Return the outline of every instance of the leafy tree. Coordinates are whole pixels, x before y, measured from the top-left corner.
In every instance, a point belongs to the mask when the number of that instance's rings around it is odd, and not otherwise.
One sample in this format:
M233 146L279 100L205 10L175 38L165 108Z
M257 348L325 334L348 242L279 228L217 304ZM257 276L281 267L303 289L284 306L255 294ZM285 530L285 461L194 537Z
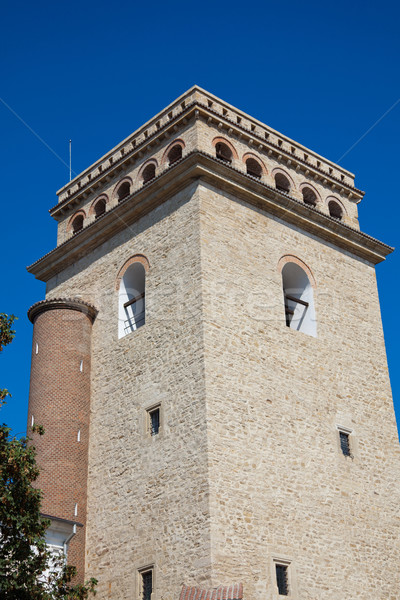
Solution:
M0 429L0 600L83 600L96 593L95 588L97 581L93 578L84 585L72 585L72 580L76 572L75 568L64 565L64 556L54 557L47 548L44 536L50 522L40 515L41 491L31 486L39 474L34 446L29 443L29 438L18 439L12 436L10 428L3 424ZM13 340L15 332L12 328L15 317L0 313L0 352ZM0 389L0 407L4 405L5 399L12 395L5 389ZM45 432L41 426L34 426L34 430L41 435Z

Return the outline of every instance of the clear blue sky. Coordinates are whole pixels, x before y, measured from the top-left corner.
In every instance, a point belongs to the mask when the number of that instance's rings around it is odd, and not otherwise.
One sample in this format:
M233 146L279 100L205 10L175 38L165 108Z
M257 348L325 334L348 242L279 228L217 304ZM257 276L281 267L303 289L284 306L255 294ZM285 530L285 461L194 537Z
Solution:
M30 305L44 297L46 287L26 272L25 267L53 248L56 240L56 225L47 212L56 202L55 191L68 181L67 163L69 138L73 139L73 170L79 173L163 107L195 83L310 148L356 173L356 185L367 193L359 208L361 230L390 244L399 246L399 160L400 116L399 39L400 5L396 2L278 2L254 0L249 4L241 2L163 2L43 1L31 3L3 2L0 37L1 82L0 97L1 157L2 291L0 311L18 315L16 339L0 358L0 387L8 387L14 396L0 416L18 432L25 431L28 393L32 327L25 314ZM400 375L396 370L400 352L399 319L395 311L400 302L399 264L400 250L377 268L386 343L398 421L400 421Z

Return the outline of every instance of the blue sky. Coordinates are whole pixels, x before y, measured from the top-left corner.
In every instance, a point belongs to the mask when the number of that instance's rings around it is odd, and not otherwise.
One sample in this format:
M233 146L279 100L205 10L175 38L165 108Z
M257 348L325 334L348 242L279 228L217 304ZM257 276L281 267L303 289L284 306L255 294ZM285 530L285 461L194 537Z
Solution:
M1 86L0 93L1 232L3 245L1 311L18 315L16 339L0 358L0 387L8 387L14 396L0 416L18 433L26 429L32 327L25 314L30 305L44 297L46 286L27 273L24 268L55 246L56 225L47 212L56 202L55 191L68 181L68 139L73 139L73 171L79 173L162 108L195 83L356 174L356 185L367 193L359 208L361 230L392 245L399 246L399 200L398 171L400 129L399 26L400 4L393 2L285 2L219 3L206 0L199 4L180 1L143 3L135 2L40 2L31 3L3 2L0 29ZM376 268L397 418L400 423L400 373L395 372L400 353L399 320L395 312L400 296L399 251Z

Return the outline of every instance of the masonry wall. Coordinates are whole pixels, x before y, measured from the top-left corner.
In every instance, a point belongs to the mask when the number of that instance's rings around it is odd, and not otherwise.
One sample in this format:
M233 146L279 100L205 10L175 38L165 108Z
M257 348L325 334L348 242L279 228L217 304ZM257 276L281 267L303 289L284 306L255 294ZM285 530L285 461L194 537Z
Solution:
M86 575L99 578L98 598L125 600L137 598L138 580L137 569L155 564L155 600L178 598L183 583L209 585L211 568L207 441L205 403L199 220L198 198L194 184L81 260L49 282L47 297L77 295L96 306L99 312L93 327L92 340L92 365L88 500L87 557ZM119 271L127 259L138 253L145 255L150 263L146 281L146 325L118 341L118 295L115 285ZM161 433L152 437L146 433L146 409L161 401L162 421Z
M400 588L399 563L399 446L390 389L374 269L368 264L209 187L201 186L200 191L207 411L210 469L212 585L243 581L246 600L277 598L273 558L289 559L292 584L297 586L296 600L334 600L338 598L372 600L397 599ZM317 321L317 339L286 327L281 275L276 267L281 256L293 254L309 266L317 283L314 292ZM351 445L354 458L344 457L339 448L338 425L352 429Z

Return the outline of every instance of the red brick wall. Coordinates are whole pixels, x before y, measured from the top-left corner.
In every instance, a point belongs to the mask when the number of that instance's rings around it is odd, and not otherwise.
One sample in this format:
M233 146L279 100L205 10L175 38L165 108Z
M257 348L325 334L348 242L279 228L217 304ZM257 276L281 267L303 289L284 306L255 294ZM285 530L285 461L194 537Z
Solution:
M33 434L33 442L37 450L37 461L41 471L36 485L43 490L42 512L49 515L81 523L84 527L77 527L77 532L70 542L68 553L68 563L78 568L78 582L84 579L85 552L88 452L90 396L90 349L92 321L88 315L66 307L40 312L34 320L31 377L28 422L29 433L33 415L35 424L42 424L46 430L44 435ZM77 504L77 515L75 515L75 504ZM79 369L83 360L83 370ZM80 441L77 440L80 429Z

